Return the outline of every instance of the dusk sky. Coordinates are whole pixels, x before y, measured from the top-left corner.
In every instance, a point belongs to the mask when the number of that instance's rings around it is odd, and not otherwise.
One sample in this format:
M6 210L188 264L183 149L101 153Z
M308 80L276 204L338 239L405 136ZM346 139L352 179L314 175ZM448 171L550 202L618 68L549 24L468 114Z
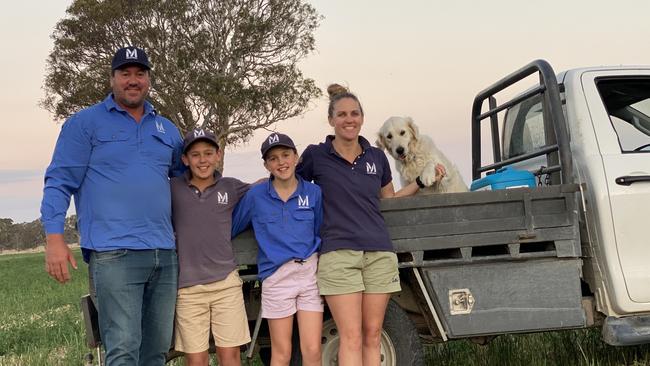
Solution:
M312 4L324 18L316 33L316 51L303 61L301 68L305 76L314 78L323 91L332 81L347 85L362 101L366 115L362 133L373 142L380 125L390 116L408 115L414 118L422 133L430 135L436 143L457 165L468 184L470 175L470 113L473 96L493 82L535 59L542 58L550 62L557 72L576 67L602 65L637 65L650 63L650 50L648 46L650 2L646 0L625 0L616 2L601 0L527 2L519 0L473 1L373 1L313 0ZM50 0L41 2L17 1L6 2L0 15L0 45L4 51L0 61L0 105L4 114L0 123L0 218L8 217L20 222L38 219L44 169L48 165L60 126L37 104L44 94L42 89L46 58L52 47L51 35L56 22L63 17L70 1ZM279 123L275 129L293 136L300 151L309 144L319 142L331 131L326 118L327 99L314 100L310 111L300 118ZM259 145L268 132L262 130L247 144L227 150L225 174L249 181L265 174L258 151ZM395 183L399 180L394 170Z

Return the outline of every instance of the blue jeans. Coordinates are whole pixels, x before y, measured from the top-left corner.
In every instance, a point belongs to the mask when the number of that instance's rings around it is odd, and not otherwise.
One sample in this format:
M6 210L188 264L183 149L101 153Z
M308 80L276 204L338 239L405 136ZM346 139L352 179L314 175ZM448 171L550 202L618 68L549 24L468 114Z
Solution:
M152 366L165 364L165 355L169 350L171 344L177 287L178 267L176 252L172 250L131 250L122 249L104 252L92 252L90 259L90 270L93 276L97 299L100 333L106 352L106 365L141 365Z

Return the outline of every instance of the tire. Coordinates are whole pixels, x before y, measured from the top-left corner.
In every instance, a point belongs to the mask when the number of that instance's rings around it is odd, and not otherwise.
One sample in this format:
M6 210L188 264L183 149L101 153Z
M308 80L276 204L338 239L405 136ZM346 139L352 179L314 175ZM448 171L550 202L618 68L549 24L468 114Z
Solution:
M424 366L424 359L422 346L416 329L406 313L393 301L389 301L385 315L381 340L381 366ZM338 360L339 336L333 319L329 318L323 323L322 366L338 365Z

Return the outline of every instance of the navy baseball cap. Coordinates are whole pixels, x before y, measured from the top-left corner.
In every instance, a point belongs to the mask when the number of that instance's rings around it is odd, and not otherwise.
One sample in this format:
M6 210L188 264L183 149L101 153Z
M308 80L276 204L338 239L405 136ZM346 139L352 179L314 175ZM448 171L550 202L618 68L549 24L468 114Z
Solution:
M279 133L273 133L267 137L263 143L261 147L261 151L262 159L265 159L266 153L272 148L278 146L282 146L290 148L297 152L295 145L290 137L287 135Z
M206 129L200 128L195 129L191 130L186 133L184 138L183 149L183 153L185 154L190 146L194 143L198 141L204 141L212 144L218 149L219 147L216 135L210 131Z
M112 61L112 71L116 70L128 65L138 65L148 70L152 68L149 62L148 57L144 50L136 47L125 47L119 49L115 54Z

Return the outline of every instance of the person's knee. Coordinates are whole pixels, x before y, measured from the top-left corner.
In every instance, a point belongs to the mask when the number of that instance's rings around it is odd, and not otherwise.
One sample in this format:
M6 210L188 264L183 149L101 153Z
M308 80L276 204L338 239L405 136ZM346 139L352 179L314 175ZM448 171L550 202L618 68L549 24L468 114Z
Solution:
M206 352L192 353L186 353L185 356L186 366L203 366L208 365L209 361L209 355L207 351Z
M312 363L321 359L321 345L318 343L309 343L307 344L301 344L301 348L302 358L308 362Z
M237 366L241 364L241 361L239 348L229 348L226 350L222 350L218 351L219 365L226 366Z
M363 332L363 346L368 347L368 346L373 347L377 347L380 345L382 328L380 327L364 327Z
M354 330L347 330L343 332L340 332L340 347L348 350L357 352L361 350L362 346L362 335L360 331Z
M271 355L273 364L288 364L291 358L291 354L292 350L290 345L287 346L283 345L282 346L278 345L274 345L272 348L272 352Z

